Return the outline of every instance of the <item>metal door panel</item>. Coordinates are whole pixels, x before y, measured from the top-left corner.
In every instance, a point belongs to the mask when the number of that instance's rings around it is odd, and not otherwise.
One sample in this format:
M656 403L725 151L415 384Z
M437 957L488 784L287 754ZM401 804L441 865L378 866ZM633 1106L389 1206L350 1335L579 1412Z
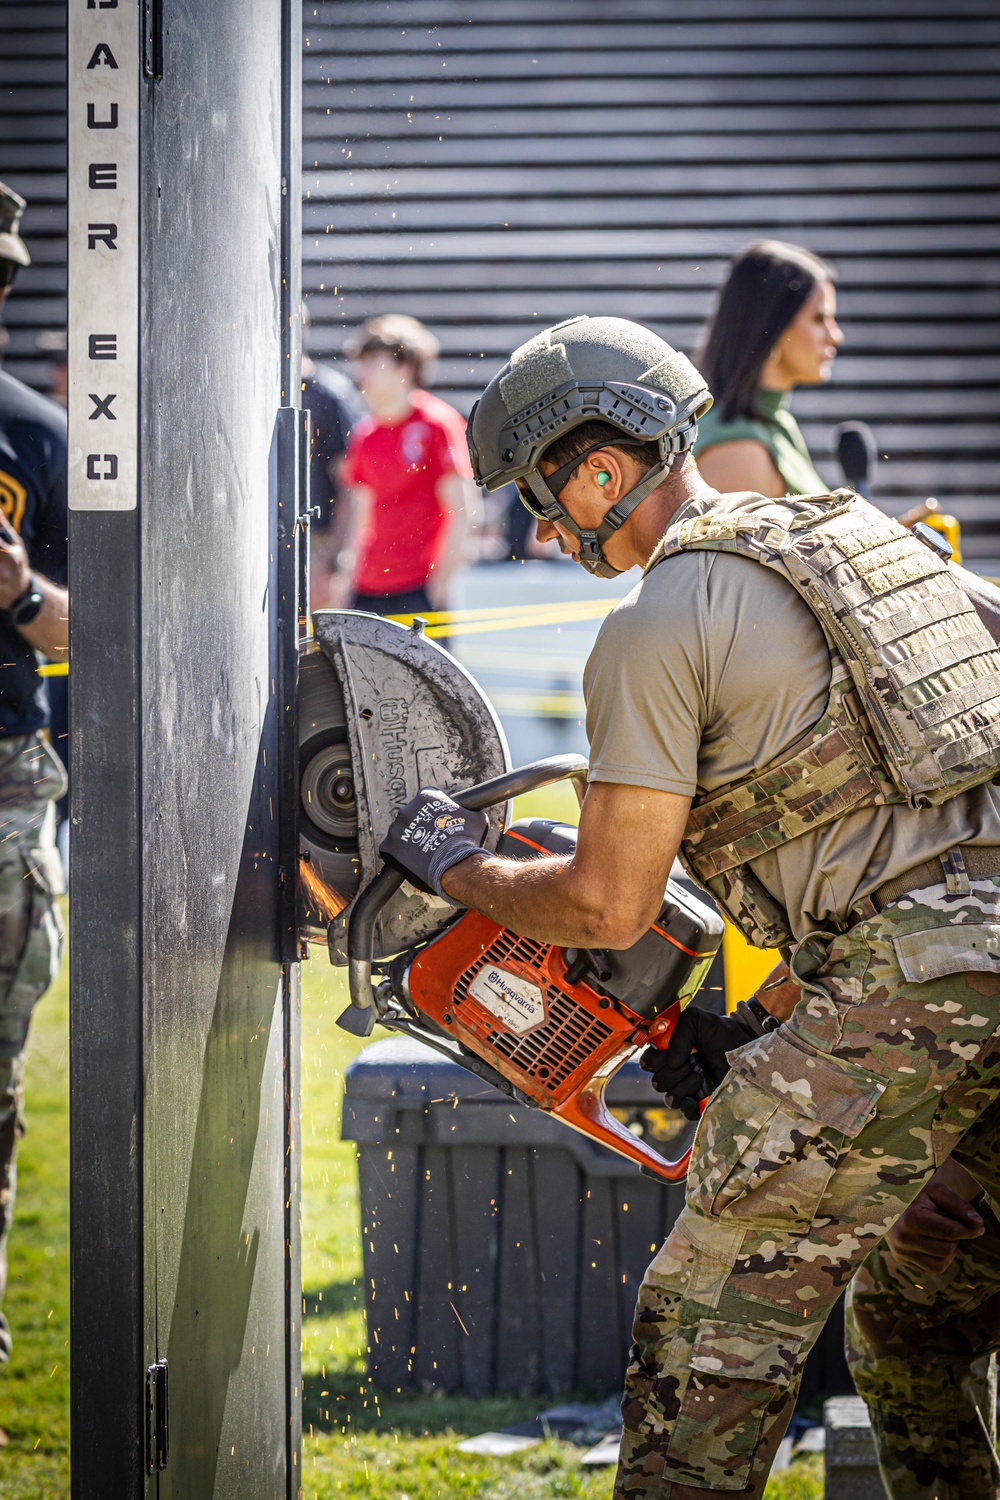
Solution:
M281 971L278 963L275 669L275 417L281 402L282 7L278 0L206 5L200 0L163 0L163 80L151 86L144 119L144 466L142 546L143 636L144 1007L147 1056L145 1134L147 1228L155 1226L146 1263L156 1282L156 1347L169 1369L170 1456L158 1480L159 1500L189 1500L233 1494L271 1499L284 1491L286 1443L283 1234L285 1127L282 1093Z
M127 516L73 513L74 736L73 1253L74 1302L73 1483L74 1499L271 1500L298 1494L298 1300L294 1128L298 977L279 949L279 725L295 719L276 695L279 623L276 529L279 501L295 513L298 499L277 467L277 411L297 395L297 222L288 194L298 128L297 7L289 0L140 0L144 77L139 99L140 427L138 509ZM170 1432L161 1468L145 1431L145 1367L155 1365Z
M163 1038L169 1022L158 1028L153 1062L158 1074L155 1154L158 1194L164 1209L156 1236L160 1353L166 1355L170 1382L170 1461L159 1479L159 1496L280 1495L284 1490L285 1460L283 1206L284 1131L281 984L274 966L276 935L274 891L255 833L267 820L275 789L274 755L265 768L263 750L248 812L242 866L207 1036L196 1035L194 1053L200 1074L194 1132L175 1131L165 1116L175 1077L171 1068L185 1068L184 1038ZM183 1203L183 1221L171 1225L171 1206Z

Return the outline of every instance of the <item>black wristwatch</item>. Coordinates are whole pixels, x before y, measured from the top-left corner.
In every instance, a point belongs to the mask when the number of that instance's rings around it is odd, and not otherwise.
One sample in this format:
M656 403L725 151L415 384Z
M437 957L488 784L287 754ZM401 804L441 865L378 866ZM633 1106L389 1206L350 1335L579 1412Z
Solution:
M779 1019L770 1013L756 997L752 997L748 1000L739 1002L736 1008L736 1016L746 1025L753 1035L758 1036L770 1033L778 1029L782 1023Z
M31 623L36 619L44 604L44 597L39 590L33 576L26 590L8 606L4 612L15 627L20 628Z

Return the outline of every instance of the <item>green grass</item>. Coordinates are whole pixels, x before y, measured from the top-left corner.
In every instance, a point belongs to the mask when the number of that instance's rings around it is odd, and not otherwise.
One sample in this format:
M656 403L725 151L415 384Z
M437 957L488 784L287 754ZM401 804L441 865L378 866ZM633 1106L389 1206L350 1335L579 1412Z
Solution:
M582 1469L577 1450L554 1441L499 1460L461 1453L454 1446L464 1436L501 1428L536 1414L545 1400L508 1398L477 1400L433 1394L390 1395L370 1389L364 1374L365 1337L357 1183L353 1146L339 1140L343 1070L364 1044L338 1030L334 1022L348 999L341 974L326 967L318 949L304 971L303 1034L303 1275L306 1310L303 1327L304 1438L302 1471L305 1500L336 1500L339 1496L380 1500L610 1500L613 1469ZM771 1480L766 1500L818 1500L823 1487L821 1458L810 1456Z
M553 1441L501 1460L457 1453L461 1437L511 1424L537 1412L540 1401L503 1398L480 1401L424 1393L391 1398L370 1389L364 1375L365 1331L361 1299L361 1257L354 1148L339 1139L342 1072L361 1045L334 1025L346 998L340 977L318 951L303 972L303 1275L306 1309L303 1334L304 1411L303 1482L306 1500L579 1500L609 1500L613 1471L581 1469L576 1451ZM4 1500L68 1500L68 1231L67 998L64 974L36 1011L27 1072L28 1134L22 1144L17 1214L11 1241L7 1310L16 1336L13 1361L0 1380L0 1423L11 1441L0 1453L0 1494ZM810 1457L771 1481L766 1500L817 1500L822 1492L822 1460Z

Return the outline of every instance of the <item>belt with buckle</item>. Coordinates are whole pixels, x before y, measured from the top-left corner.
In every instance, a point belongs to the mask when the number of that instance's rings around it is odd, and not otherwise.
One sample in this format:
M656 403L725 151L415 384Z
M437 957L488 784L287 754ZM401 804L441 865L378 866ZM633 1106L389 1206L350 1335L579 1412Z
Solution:
M949 895L969 894L971 880L1000 876L1000 847L959 845L934 858L912 867L882 884L851 908L854 920L863 920L883 911L885 907L911 893L928 887L945 885Z

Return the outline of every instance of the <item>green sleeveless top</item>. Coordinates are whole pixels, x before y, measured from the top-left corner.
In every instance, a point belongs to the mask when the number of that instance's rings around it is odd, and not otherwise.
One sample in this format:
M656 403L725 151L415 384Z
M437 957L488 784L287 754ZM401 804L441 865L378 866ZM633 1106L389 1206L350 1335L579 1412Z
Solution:
M829 487L815 469L797 423L788 409L788 393L760 389L756 397L757 408L771 421L740 417L728 422L722 420L720 409L714 407L699 421L697 439L694 451L696 457L708 448L724 443L740 440L754 440L760 442L767 450L790 495L827 493Z

